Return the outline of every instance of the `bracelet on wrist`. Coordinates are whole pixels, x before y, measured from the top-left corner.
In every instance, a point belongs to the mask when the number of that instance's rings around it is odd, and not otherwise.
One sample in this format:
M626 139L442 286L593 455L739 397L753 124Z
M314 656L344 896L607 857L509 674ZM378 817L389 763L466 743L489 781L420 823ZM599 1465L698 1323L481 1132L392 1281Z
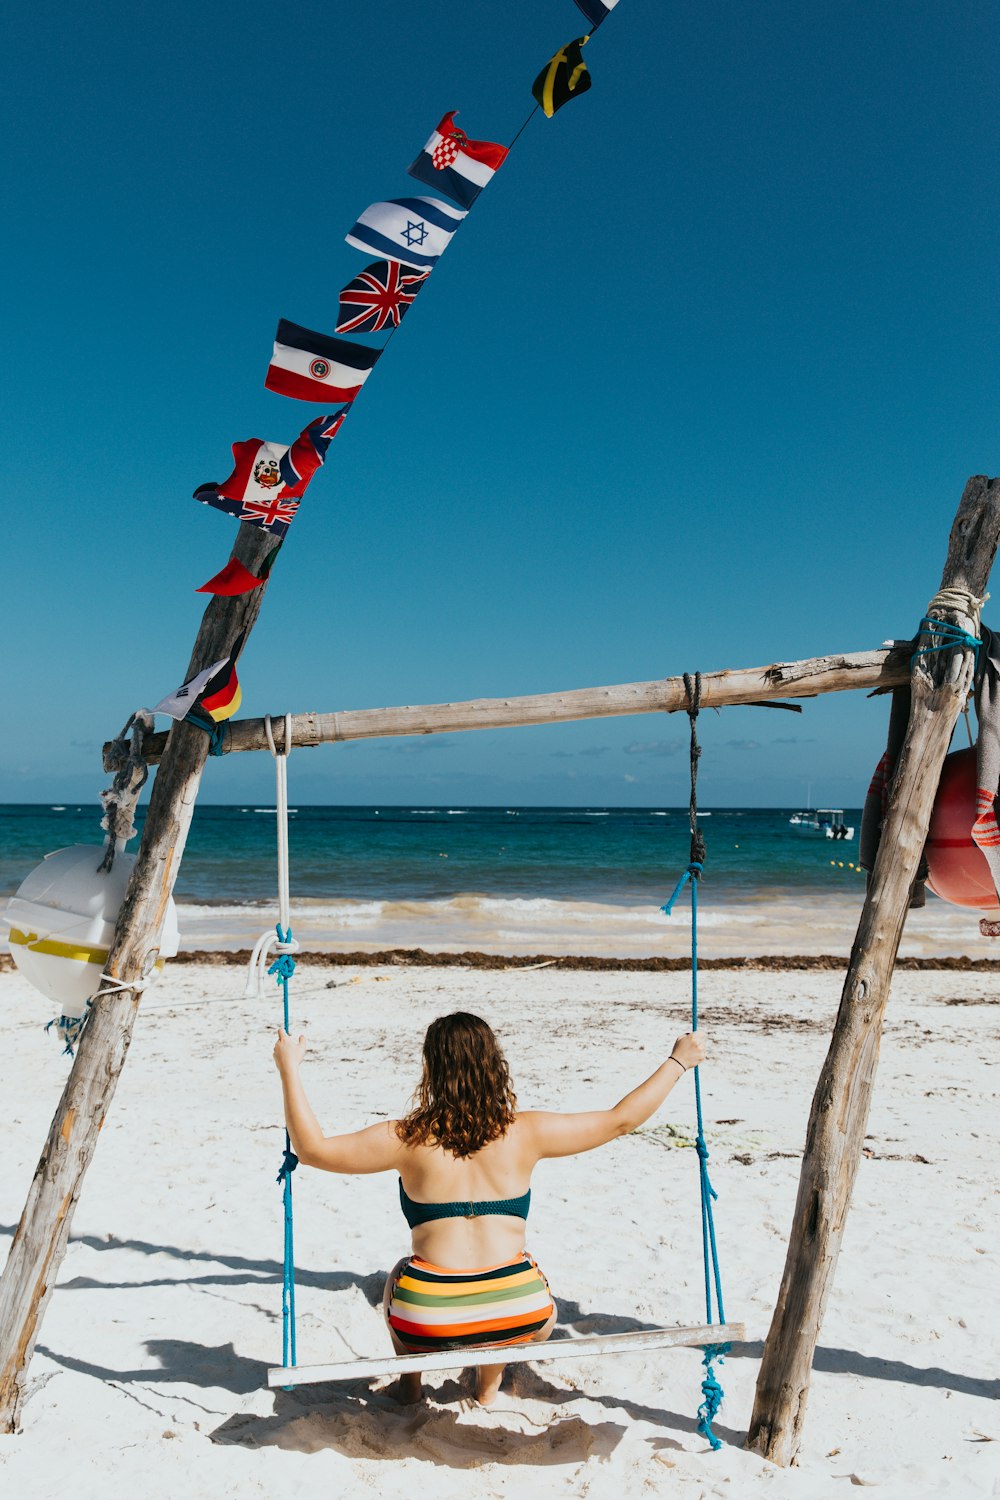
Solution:
M689 1070L674 1054L670 1054L668 1060L674 1061L677 1065L681 1067L683 1072Z

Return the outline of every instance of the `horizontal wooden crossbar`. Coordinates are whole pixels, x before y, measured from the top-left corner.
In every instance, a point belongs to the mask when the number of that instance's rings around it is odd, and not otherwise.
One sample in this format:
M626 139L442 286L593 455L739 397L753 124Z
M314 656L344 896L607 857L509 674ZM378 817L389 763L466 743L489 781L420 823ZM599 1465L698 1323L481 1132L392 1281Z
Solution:
M553 723L681 710L688 705L683 676L655 680L568 690L542 694L431 704L290 715L291 747L309 747L324 743ZM901 643L872 651L832 654L820 657L702 674L701 707L768 704L783 698L800 698L851 690L885 690L909 680L911 644ZM264 719L245 719L223 724L222 754L268 749ZM164 751L167 733L145 735L141 751L147 764L157 764ZM114 741L104 745L104 764L107 771L117 770ZM275 717L275 735L283 749L284 720Z
M285 1388L310 1383L333 1382L428 1371L457 1369L504 1363L523 1363L572 1358L582 1359L611 1354L643 1352L665 1348L741 1342L745 1339L745 1324L727 1324L643 1330L621 1334L555 1338L543 1344L525 1344L510 1346L474 1346L462 1349L382 1358L365 1358L322 1365L273 1367L268 1370L268 1387Z

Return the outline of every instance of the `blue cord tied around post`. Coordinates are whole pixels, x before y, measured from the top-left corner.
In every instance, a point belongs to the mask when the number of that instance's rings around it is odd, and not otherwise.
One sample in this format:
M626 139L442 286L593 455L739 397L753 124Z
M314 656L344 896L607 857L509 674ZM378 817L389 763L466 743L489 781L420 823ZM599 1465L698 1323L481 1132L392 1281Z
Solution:
M298 1158L292 1150L289 1134L286 1128L283 1159L276 1181L283 1186L284 1219L283 1291L282 1298L283 1346L283 1366L296 1365L296 1342L292 1175L298 1163ZM278 956L268 969L268 974L274 974L283 994L283 1025L285 1032L289 1031L290 1014L288 986L296 966L292 948L292 931L290 925L284 932L279 922L276 926L279 950Z
M205 732L209 740L209 752L211 756L219 757L225 753L225 744L228 728L228 724L218 724L206 714L202 714L198 709L192 708L185 717L186 721Z
M697 773L701 750L697 740L696 721L700 705L701 677L684 674L691 734L690 755L690 861L669 899L660 909L669 917L676 901L687 884L691 885L692 1032L698 1030L698 942L697 915L699 882L703 872L706 850L697 819ZM694 1077L697 1125L695 1143L698 1158L707 1324L725 1322L720 1269L712 1203L718 1196L711 1182L708 1170L709 1152L705 1138L699 1067L694 1068ZM703 1346L703 1362L705 1372L701 1385L703 1400L698 1409L697 1429L715 1451L724 1445L711 1426L724 1398L724 1392L712 1366L731 1350L728 1342ZM713 1289L718 1318L713 1317Z
M974 652L976 665L978 668L979 650L982 644L982 640L954 624L926 615L920 622L918 636L932 634L942 636L940 645L922 647L912 652L911 661L925 654L931 654L958 646L970 647Z

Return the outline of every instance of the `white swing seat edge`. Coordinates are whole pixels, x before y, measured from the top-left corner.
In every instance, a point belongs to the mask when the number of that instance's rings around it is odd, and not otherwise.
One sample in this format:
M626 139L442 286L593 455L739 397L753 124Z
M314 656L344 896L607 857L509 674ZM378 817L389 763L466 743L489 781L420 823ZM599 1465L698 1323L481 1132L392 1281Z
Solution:
M310 1383L347 1381L388 1375L458 1369L503 1363L530 1363L568 1358L589 1358L608 1354L651 1351L655 1349L744 1342L745 1324L724 1324L642 1330L619 1334L556 1338L542 1344L496 1345L479 1345L451 1350L384 1357L354 1359L321 1365L277 1366L268 1369L268 1388L287 1388Z

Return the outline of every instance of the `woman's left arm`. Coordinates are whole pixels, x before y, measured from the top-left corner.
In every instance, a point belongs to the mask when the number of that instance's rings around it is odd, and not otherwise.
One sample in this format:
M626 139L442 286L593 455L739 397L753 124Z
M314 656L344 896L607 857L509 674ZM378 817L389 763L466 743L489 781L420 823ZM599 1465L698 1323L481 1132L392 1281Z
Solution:
M370 1173L388 1170L398 1166L402 1147L390 1121L383 1121L359 1131L339 1136L325 1137L307 1098L300 1074L300 1067L306 1051L306 1040L301 1035L296 1042L282 1030L274 1047L274 1058L282 1083L286 1124L293 1149L301 1164L339 1173Z

